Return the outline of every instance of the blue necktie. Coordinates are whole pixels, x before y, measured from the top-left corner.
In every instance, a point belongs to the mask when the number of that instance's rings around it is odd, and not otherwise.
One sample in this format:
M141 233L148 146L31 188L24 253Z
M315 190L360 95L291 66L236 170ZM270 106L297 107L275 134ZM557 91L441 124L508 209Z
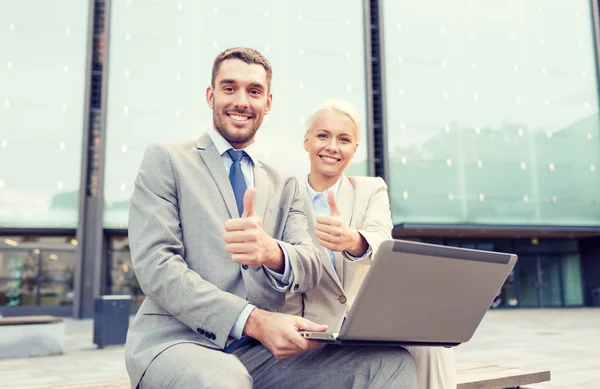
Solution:
M230 169L229 178L236 200L236 202L240 218L243 212L243 199L247 186L241 167L241 160L245 157L245 152L232 149L228 149L227 152L233 163ZM244 335L239 339L237 339L224 348L224 352L229 354L253 339L245 335Z
M243 210L243 200L247 187L246 183L241 167L241 160L245 157L245 152L232 149L226 150L233 163L230 170L229 177L236 200L237 207L239 212L239 216L241 217Z

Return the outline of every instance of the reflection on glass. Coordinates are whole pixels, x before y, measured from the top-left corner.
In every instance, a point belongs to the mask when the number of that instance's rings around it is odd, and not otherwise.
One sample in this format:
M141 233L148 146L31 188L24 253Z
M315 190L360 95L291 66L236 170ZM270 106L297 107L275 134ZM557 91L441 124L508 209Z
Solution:
M572 254L570 255L565 255L562 260L565 306L581 306L584 304L581 272L580 256L576 254Z
M26 236L14 237L0 237L0 306L11 307L33 305L73 305L74 276L76 261L76 254L72 237L46 237Z
M144 301L145 296L138 282L133 270L129 247L129 243L127 237L119 237L117 236L110 239L109 259L108 263L109 267L109 288L110 294L117 295L131 295L133 304L140 304Z
M494 300L492 307L496 308L500 306L505 307L514 307L520 305L516 294L515 275L514 269L508 276L506 281L502 287L499 294Z
M2 250L0 252L0 305L9 307L14 306L35 304L36 286L36 280L38 269L38 256L32 252L26 251Z
M562 290L561 279L560 258L555 256L540 256L539 260L540 262L540 273L542 280L541 286L542 286L543 307L558 307L562 306L562 301L561 294Z
M600 221L600 180L597 176L600 163L600 125L591 4L588 0L563 1L551 0L473 2L466 0L436 1L383 0L384 10L387 128L392 209L395 222L567 225L597 225Z
M538 294L538 290L539 286L538 279L537 260L535 256L520 256L517 268L519 280L520 294L520 307L539 307Z
M244 46L255 48L267 57L273 68L273 107L257 134L257 147L260 158L298 177L308 173L308 158L302 146L304 131L304 119L322 100L333 98L347 99L353 103L363 115L363 129L366 123L366 83L363 17L363 0L347 0L284 2L277 0L265 0L259 4L229 0L218 2L218 6L204 2L159 2L147 0L111 2L111 25L107 122L106 164L104 227L123 228L127 227L128 201L133 189L133 182L146 147L153 142L193 139L212 128L212 112L206 104L205 91L210 81L212 62L215 56L226 48ZM367 174L367 138L365 133L349 174Z
M0 105L0 205L0 227L72 227L77 226L84 108L88 23L88 1L74 0L38 1L34 3L26 1L0 1Z

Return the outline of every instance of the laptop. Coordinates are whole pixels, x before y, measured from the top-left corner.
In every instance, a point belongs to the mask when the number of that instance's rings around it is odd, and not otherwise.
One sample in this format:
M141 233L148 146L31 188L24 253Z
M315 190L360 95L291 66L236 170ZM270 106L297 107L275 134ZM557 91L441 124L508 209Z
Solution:
M512 270L518 258L512 254L444 246L399 240L388 240L381 245L352 306L339 332L300 332L303 337L323 342L345 345L388 346L422 345L452 347L469 341Z

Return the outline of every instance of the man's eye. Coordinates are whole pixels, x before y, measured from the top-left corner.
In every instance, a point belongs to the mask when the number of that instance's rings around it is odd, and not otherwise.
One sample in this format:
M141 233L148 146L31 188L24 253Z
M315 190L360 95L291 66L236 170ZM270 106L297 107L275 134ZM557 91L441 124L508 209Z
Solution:
M226 87L225 86L224 91L229 92L235 91L234 90L234 88L232 87Z
M258 91L260 90L254 89L249 92L254 95L258 95L262 92Z

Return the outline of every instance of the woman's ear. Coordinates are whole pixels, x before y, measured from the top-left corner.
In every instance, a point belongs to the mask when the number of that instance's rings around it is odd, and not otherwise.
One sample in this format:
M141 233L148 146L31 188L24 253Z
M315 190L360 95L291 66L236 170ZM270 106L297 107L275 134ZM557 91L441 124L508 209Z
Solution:
M308 134L306 134L304 138L304 147L305 151L309 152L308 147Z

